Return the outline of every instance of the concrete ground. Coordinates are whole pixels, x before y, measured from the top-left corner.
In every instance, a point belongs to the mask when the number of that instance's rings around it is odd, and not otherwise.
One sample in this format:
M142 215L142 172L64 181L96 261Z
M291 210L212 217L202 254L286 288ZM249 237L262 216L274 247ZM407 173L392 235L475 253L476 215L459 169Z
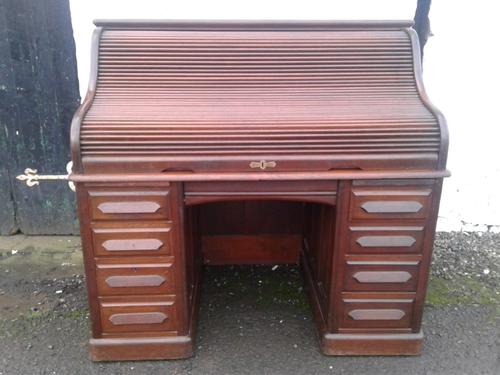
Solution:
M437 237L434 261L423 325L425 336L424 353L419 357L326 357L319 353L311 314L302 289L302 283L298 269L293 267L210 267L205 272L195 357L187 360L101 363L93 363L89 360L86 344L89 337L89 321L79 239L75 237L0 237L0 375L17 374L310 374L500 374L498 350L499 260L500 234L439 233Z

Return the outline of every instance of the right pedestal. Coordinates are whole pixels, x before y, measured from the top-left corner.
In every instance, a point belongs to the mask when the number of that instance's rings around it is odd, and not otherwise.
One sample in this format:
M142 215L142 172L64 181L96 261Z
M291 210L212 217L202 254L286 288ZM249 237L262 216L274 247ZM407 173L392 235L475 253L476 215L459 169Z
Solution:
M442 180L360 180L339 182L338 196L335 217L322 233L334 233L330 246L324 246L325 241L318 241L313 245L305 238L301 262L318 330L322 353L329 355L417 355L421 353L423 336L421 330L421 321L427 285ZM323 252L333 254L330 261L325 265Z

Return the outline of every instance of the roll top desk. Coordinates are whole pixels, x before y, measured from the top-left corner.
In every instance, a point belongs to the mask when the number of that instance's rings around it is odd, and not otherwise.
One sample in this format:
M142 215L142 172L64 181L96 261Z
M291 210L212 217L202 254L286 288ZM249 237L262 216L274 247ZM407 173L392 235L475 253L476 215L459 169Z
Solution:
M422 344L421 322L442 183L446 172L447 132L444 117L429 101L423 89L417 36L408 22L287 22L119 21L96 21L89 91L73 120L71 138L74 180L76 187L92 324L91 355L94 360L126 360L184 358L193 354L202 264L301 264L323 354L333 355L419 355Z

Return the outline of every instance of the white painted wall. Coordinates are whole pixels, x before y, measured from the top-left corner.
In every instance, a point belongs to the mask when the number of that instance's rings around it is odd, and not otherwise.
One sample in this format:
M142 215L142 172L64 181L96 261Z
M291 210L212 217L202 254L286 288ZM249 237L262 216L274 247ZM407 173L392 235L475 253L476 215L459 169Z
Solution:
M448 121L451 136L448 167L454 175L445 182L438 226L438 230L500 230L500 115L497 111L500 107L500 44L496 27L499 8L496 1L486 0L477 0L473 2L442 0L433 0L430 17L433 35L426 44L424 63L424 80L429 97L444 113ZM174 1L152 0L70 0L77 53L78 67L82 98L85 94L90 64L90 39L93 28L92 20L98 18L191 19L413 19L417 0L312 0L306 1L284 0L192 0Z
M439 230L488 230L487 226L492 226L491 230L500 231L500 118L499 114L500 104L500 43L498 39L497 16L500 9L498 1L478 0L473 2L457 1L433 1L430 17L433 37L429 39L424 52L424 79L427 91L432 101L440 108L447 118L450 134L450 145L448 167L454 175L445 182L440 214Z

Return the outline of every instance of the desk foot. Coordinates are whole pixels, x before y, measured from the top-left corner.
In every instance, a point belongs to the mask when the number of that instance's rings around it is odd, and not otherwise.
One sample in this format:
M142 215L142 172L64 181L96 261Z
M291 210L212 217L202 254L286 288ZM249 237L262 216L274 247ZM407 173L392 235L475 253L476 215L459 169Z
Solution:
M405 356L416 355L421 355L423 336L421 332L420 333L402 334L345 334L327 333L320 337L320 343L321 351L326 355L350 355L354 356L369 355L401 355Z
M90 339L90 356L93 361L108 361L131 360L145 360L176 359L187 358L193 355L193 339L189 336L174 336L170 337L132 338L114 338Z

